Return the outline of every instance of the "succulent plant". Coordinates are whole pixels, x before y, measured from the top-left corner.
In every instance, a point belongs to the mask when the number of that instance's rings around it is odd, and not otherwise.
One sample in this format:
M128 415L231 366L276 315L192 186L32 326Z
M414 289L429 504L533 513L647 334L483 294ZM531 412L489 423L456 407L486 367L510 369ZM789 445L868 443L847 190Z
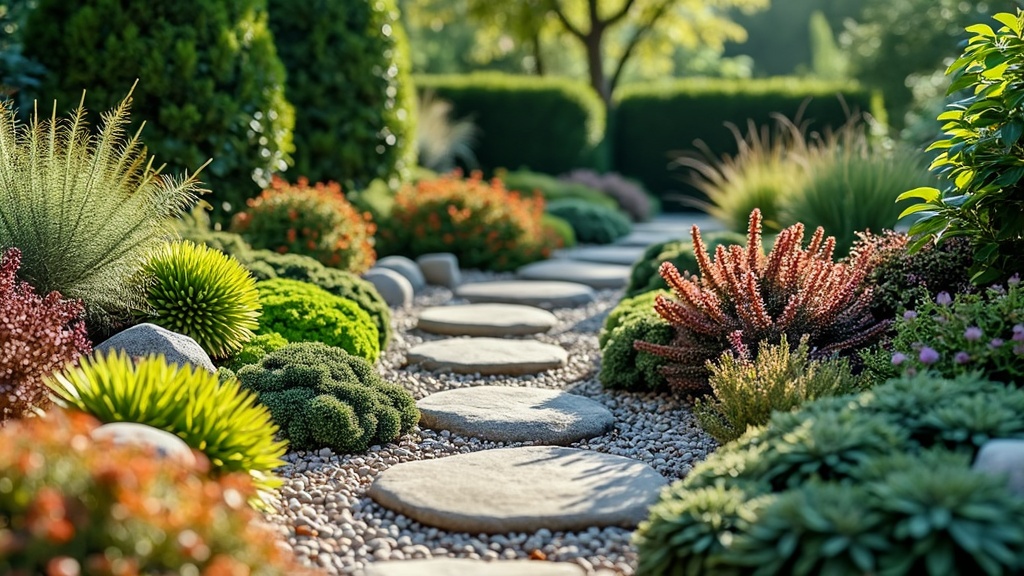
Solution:
M153 323L191 337L213 357L221 358L229 355L252 337L259 325L260 303L254 280L247 270L236 260L212 248L186 241L168 244L151 256L145 266L145 272L154 279L148 289L147 300L152 309Z

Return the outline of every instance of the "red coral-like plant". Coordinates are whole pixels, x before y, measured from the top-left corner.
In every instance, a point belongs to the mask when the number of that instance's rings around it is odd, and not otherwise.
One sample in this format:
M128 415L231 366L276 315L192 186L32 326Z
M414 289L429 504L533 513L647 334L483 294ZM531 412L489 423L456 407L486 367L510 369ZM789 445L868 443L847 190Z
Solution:
M741 356L753 357L762 343L779 344L784 334L790 342L798 342L807 334L812 357L824 357L858 348L878 338L888 326L888 321L876 322L871 313L871 291L863 281L870 271L871 253L866 249L848 264L833 262L834 238L825 236L822 227L816 230L807 248L803 248L804 226L799 223L781 231L771 252L765 256L761 241L761 212L755 208L749 219L747 246L718 246L712 262L696 225L690 230L700 275L685 279L670 262L663 263L659 271L675 295L675 300L659 295L654 309L675 328L675 336L667 346L636 340L635 348L664 358L669 361L662 369L667 381L679 390L692 394L707 393L708 364L729 349Z
M80 301L64 300L58 292L52 292L44 297L39 296L29 284L17 280L16 275L22 257L19 249L10 248L0 258L0 422L20 416L32 407L41 408L48 403L48 389L41 379L92 350L83 319L84 307Z

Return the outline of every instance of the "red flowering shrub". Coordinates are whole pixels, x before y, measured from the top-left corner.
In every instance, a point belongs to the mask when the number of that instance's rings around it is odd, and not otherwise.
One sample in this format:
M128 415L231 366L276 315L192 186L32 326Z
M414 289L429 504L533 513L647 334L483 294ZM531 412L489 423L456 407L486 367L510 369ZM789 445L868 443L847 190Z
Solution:
M44 417L15 421L0 431L0 508L0 574L60 574L125 575L130 574L285 575L305 573L279 545L272 530L259 523L257 514L246 503L255 494L247 474L233 474L212 481L199 471L156 456L152 449L93 442L89 434L99 423L88 415L54 410ZM197 452L201 469L208 464Z
M362 274L377 260L372 241L376 228L369 213L361 213L347 201L337 183L318 183L311 187L307 179L302 178L294 185L275 177L270 188L264 191L257 197L247 201L248 207L233 218L232 229L242 235L254 248L271 250L281 253L294 253L311 256L328 266Z
M379 237L390 253L397 253L412 257L433 252L454 252L463 267L496 270L511 270L527 263L548 257L552 249L561 245L557 234L543 226L544 201L538 194L526 198L517 192L507 190L500 180L484 181L478 172L465 179L457 172L405 186L397 194L389 225L380 231Z
M662 370L669 384L688 392L707 393L708 364L730 348L741 356L755 356L762 343L778 344L785 334L792 347L807 335L812 359L850 351L873 341L883 333L890 322L876 322L871 313L871 290L864 285L872 253L866 249L848 264L833 262L834 237L825 238L822 227L817 229L807 248L803 248L804 228L802 224L791 226L779 234L770 253L766 256L761 245L761 213L755 208L749 219L747 246L717 246L713 262L709 257L698 228L694 226L691 231L700 277L684 278L670 261L663 263L660 270L676 299L658 295L654 309L676 329L672 342L666 345L637 341L634 347L668 359Z
M43 383L43 378L92 350L83 319L84 308L80 301L63 300L58 292L52 292L44 297L39 296L29 284L16 280L16 274L20 264L21 254L18 249L12 248L0 255L0 422L21 415L31 407L43 407L48 401L48 389Z

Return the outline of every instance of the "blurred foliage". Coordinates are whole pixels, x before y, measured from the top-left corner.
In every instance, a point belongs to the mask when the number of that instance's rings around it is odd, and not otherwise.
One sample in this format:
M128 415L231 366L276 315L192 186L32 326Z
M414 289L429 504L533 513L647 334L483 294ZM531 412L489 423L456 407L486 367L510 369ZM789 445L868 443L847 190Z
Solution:
M26 110L30 108L32 99L32 91L39 86L40 78L45 74L45 68L35 60L24 55L22 45L22 33L27 16L35 8L36 0L8 0L0 3L0 95L13 98L18 107Z

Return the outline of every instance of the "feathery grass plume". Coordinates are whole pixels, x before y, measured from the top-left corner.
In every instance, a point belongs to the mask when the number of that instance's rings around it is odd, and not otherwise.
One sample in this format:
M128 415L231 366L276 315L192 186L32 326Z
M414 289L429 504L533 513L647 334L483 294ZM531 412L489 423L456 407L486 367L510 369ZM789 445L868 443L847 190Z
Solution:
M439 97L431 90L427 90L419 97L416 131L416 143L420 166L439 172L450 171L461 165L469 169L476 169L478 165L473 149L478 139L479 130L470 117L455 120L450 117L453 108L452 103Z
M141 130L128 137L124 130L129 121L130 93L117 107L102 115L100 129L94 133L88 128L83 98L69 118L57 118L56 103L49 119L40 119L37 110L29 124L22 123L8 102L0 102L0 246L20 248L22 255L20 276L43 294L58 291L66 298L83 300L87 324L92 334L104 334L132 318L133 312L145 307L145 286L137 279L147 255L173 235L171 220L188 209L203 191L194 174L177 178L161 174L163 166L155 168L140 139Z
M147 299L153 315L151 322L191 337L212 357L223 358L238 350L255 335L261 310L255 278L236 259L207 246L186 241L165 244L146 262L144 270L152 279L147 290Z
M762 222L760 210L753 210L749 220L747 246L718 246L712 262L697 226L691 232L700 278L685 279L671 262L663 263L660 270L676 299L658 296L655 310L675 328L675 337L667 346L637 340L634 347L668 359L662 371L669 383L684 393L701 394L709 392L707 361L717 359L724 351L731 350L740 355L756 354L761 343L778 344L785 334L793 344L806 334L813 358L821 358L869 344L883 333L890 322L876 322L871 313L871 291L864 283L871 259L870 249L861 253L849 264L832 262L835 238L826 238L820 226L815 232L807 248L803 248L804 226L796 224L780 232L770 253L766 257L761 243Z

